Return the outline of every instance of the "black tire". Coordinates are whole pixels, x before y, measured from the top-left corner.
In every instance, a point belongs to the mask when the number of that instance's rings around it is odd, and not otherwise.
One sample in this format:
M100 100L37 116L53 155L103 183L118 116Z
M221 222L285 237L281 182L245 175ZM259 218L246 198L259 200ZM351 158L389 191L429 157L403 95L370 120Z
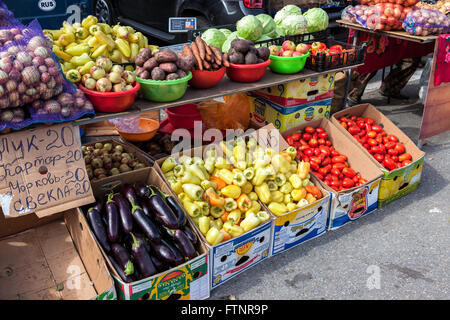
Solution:
M207 28L212 26L211 22L205 17L203 16L197 16L197 29Z
M94 0L93 3L93 15L97 17L98 18L98 22L107 24L112 25L115 23L113 7L110 1L108 0Z

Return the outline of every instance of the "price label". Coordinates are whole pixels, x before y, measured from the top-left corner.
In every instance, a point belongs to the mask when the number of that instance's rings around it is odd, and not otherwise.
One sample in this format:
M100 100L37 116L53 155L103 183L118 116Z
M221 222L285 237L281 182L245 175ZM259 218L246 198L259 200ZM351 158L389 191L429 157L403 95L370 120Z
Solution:
M197 29L197 18L193 17L172 17L170 18L169 19L169 32L172 33L177 33L188 32L189 30L193 30Z
M80 145L76 134L76 130L70 122L58 125L43 127L0 136L0 201L5 218L9 218L31 213L35 213L41 217L84 205L95 201L92 191Z

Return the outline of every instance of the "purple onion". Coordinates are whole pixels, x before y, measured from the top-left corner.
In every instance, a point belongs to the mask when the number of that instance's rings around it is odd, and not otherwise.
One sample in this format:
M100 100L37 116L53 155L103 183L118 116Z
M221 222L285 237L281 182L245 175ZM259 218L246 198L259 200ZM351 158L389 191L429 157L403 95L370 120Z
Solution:
M55 76L59 74L60 73L60 69L58 67L52 66L54 67L49 67L48 70L49 74L53 76Z
M47 89L44 93L39 96L44 100L47 100L53 97L55 94L53 89ZM48 88L48 83L47 86Z
M59 74L55 77L54 78L57 86L58 85L62 85L62 84L64 80L64 78L62 73Z
M8 74L2 70L0 70L0 84L3 84L7 82L8 80Z
M68 107L62 107L61 109L61 113L62 117L66 118L70 116L72 112L70 108Z
M55 82L54 78L51 78L49 82L47 83L47 87L51 89L53 89L56 85L56 80Z
M6 29L2 29L4 30L0 30L0 40L6 42L13 39L13 35L10 30Z
M15 35L14 37L14 41L20 41L24 39L23 35L22 35L18 34L20 35Z
M7 122L12 121L12 120L14 116L13 112L10 110L3 110L2 112L1 110L1 114L0 117L1 121Z
M20 94L24 94L25 93L27 89L26 85L22 82L19 82L18 87L17 85L17 90Z
M50 57L46 58L44 60L46 66L49 67L55 66L56 63L54 59Z
M12 111L14 115L14 116L25 117L25 113L23 109L21 108L14 108L16 109L12 109Z
M86 99L85 104L83 109L87 111L94 111L94 108L92 104L88 99L87 101Z
M54 89L54 95L60 95L58 94L62 93L63 89L63 86L61 85L57 85Z
M58 102L58 101L51 99L53 100L49 100L44 103L44 108L48 113L53 114L60 113L61 111L61 106Z
M12 70L13 66L12 63L5 63L2 61L4 60L0 61L0 69L6 73L8 73Z
M17 87L17 82L13 80L8 80L5 85L6 91L9 92L13 92Z
M11 81L12 80L18 82L21 80L21 76L20 72L14 69L9 73L9 77Z
M12 47L9 47L7 51L10 53L15 56L20 50L19 47L15 46L10 46ZM10 41L6 42L4 44L6 47L9 43L8 42Z
M12 35L19 35L21 34L21 30L18 28L12 28L8 31L10 31Z
M43 83L47 83L52 79L48 72L44 72L42 73L40 78Z
M50 47L50 42L44 38L40 36L33 36L28 43L27 48L29 51L33 51L33 52L39 47ZM22 34L25 36L31 36L35 34L33 30L31 30L30 28L29 33L27 29L23 29Z
M23 51L21 52L19 52L16 56L16 60L19 60L24 66L28 66L32 64L32 59L31 57L27 52Z
M48 71L48 69L45 65L41 65L37 67L39 68L38 69L41 74Z
M43 103L42 100L36 100L32 102L31 106L36 110L41 109L43 107Z
M20 72L24 69L24 65L21 61L17 60L15 60L13 64L13 69L14 69Z
M21 105L23 105L31 103L33 100L34 99L30 96L26 95L22 95L21 98L22 102Z
M62 93L57 97L57 101L61 104L62 107L65 107L72 108L74 104L75 100L71 93Z
M32 96L38 92L39 91L35 88L28 88L25 93L26 95L31 96Z
M49 50L45 47L41 46L39 47L38 47L33 51L36 56L40 56L44 58L44 59L48 57L49 57Z
M79 109L84 107L83 106L85 105L86 101L85 99L78 97L76 97L75 100L75 107Z
M74 94L75 97L78 97L85 98L85 96L84 92L78 89L77 89L75 93Z
M40 78L40 75L38 69L34 66L27 66L22 72L22 78L24 83L28 85L31 85L38 82Z

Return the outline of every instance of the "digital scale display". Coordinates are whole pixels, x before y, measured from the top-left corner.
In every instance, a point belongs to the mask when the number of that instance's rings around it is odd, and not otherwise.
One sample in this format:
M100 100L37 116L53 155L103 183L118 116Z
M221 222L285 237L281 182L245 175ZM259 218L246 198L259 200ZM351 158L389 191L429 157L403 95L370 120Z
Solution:
M197 29L197 18L193 17L173 17L169 18L169 32L172 33L188 32L189 30L193 30Z

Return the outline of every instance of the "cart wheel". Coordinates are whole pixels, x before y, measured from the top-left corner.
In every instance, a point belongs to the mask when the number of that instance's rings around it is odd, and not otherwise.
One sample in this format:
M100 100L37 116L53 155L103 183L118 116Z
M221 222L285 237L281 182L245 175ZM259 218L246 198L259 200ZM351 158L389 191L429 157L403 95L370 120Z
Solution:
M113 8L110 1L108 0L95 0L94 3L93 7L94 15L98 18L98 22L103 23L105 23L111 25L114 23L113 14Z

